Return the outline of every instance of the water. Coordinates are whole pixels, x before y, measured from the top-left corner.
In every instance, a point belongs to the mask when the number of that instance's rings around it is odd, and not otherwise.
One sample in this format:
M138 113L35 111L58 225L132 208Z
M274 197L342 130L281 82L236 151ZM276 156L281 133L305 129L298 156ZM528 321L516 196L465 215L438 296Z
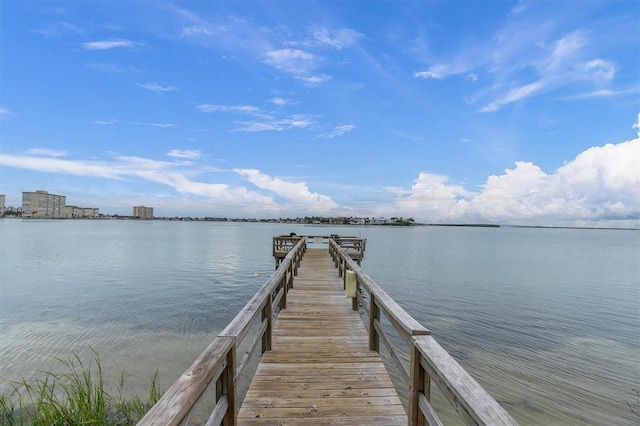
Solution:
M627 403L637 406L639 397L632 389L640 388L640 233L636 231L551 229L419 227L405 228L369 227L308 227L300 225L199 222L89 221L48 221L3 219L0 225L0 393L14 380L39 378L40 370L64 369L54 358L68 359L74 353L91 358L96 350L109 380L114 385L123 369L132 392L147 387L149 377L158 368L162 388L167 389L235 315L272 272L271 238L282 233L358 235L368 239L364 269L409 313L432 331L438 341L522 424L635 425L639 420Z

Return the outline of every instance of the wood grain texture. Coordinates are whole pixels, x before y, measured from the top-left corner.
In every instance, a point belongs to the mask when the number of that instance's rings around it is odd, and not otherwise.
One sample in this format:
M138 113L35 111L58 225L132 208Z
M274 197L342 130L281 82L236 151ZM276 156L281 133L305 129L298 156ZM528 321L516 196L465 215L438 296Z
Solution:
M378 354L369 350L368 334L357 311L351 310L351 300L345 296L342 279L338 275L327 249L309 249L305 255L294 284L287 296L287 308L281 311L273 329L272 349L264 354L238 415L237 424L306 424L323 425L342 424L407 425L407 417L387 372Z

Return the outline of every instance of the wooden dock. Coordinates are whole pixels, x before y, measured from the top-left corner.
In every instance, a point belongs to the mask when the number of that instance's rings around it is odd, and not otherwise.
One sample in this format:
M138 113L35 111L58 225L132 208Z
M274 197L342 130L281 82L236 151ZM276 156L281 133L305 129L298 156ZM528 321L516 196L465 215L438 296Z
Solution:
M281 312L273 329L272 349L264 354L237 417L238 425L324 424L407 425L407 416L378 352L369 350L368 335L359 313L353 310L351 300L345 297L342 280L335 272L334 263L326 249L309 249L306 254L295 281L295 287L288 292L287 308Z
M296 236L292 235L273 238L273 252L277 269L229 324L139 422L138 426L228 425L335 424L370 425L443 425L431 401L431 388L436 385L465 425L517 425L516 421L438 344L429 331L402 308L360 267L364 254L366 239L347 237ZM381 346L385 347L400 377L394 377L394 385L379 355ZM408 403L404 408L398 394L403 395ZM327 247L308 249L308 243ZM255 358L259 359L258 367L251 361Z

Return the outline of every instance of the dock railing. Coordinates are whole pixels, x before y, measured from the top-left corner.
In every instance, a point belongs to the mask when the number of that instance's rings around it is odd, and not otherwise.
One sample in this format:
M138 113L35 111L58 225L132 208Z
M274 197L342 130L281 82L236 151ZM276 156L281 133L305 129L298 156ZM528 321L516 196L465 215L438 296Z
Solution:
M195 424L216 425L235 425L240 400L244 398L244 394L238 395L237 382L244 376L252 358L260 346L260 356L271 348L273 321L279 310L286 308L288 290L293 287L293 281L306 248L306 238L300 236L290 248L272 277L265 283L225 329L218 335L190 367L163 395L139 422L139 426L161 425L166 426ZM251 335L253 340L244 342Z
M301 238L306 238L308 244L312 246L327 245L333 241L346 250L350 257L356 261L359 266L364 256L367 239L354 236L340 236L336 234L326 235L308 235L300 236L293 234L273 237L273 253L277 269L282 260Z
M344 280L346 289L348 271L352 271L356 281L356 297L352 299L352 308L357 311L361 305L368 319L369 349L380 352L380 341L384 344L408 387L404 390L398 389L399 393L404 392L408 398L408 421L410 425L442 425L442 422L431 404L431 384L435 383L466 425L517 425L516 421L497 403L495 399L474 380L434 339L430 331L419 323L404 310L373 281L337 242L331 240L329 250L339 274ZM409 362L403 361L401 355L382 324L382 314L393 327L407 346L410 356Z

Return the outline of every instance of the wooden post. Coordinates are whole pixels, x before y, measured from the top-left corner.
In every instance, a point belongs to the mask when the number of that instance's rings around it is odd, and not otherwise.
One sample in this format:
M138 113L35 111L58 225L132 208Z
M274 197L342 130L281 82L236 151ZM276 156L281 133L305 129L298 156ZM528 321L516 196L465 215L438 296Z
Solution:
M409 395L409 403L408 424L412 426L421 426L425 424L425 418L419 407L419 397L420 393L425 391L424 387L425 381L425 374L424 370L420 364L420 353L414 343L411 348Z
M297 275L298 273L298 269L300 265L301 260L301 256L300 252L297 252L292 260L292 263L294 275L298 276Z
M262 354L267 351L271 350L272 340L272 300L270 295L267 298L266 304L262 311L262 321L267 320L267 326L264 334L262 340Z
M289 266L289 276L288 281L286 284L289 288L293 288L294 284L294 268L292 262Z
M380 319L380 310L377 305L375 295L372 293L370 293L369 320L369 350L379 352L379 337L377 332L375 328L375 321Z
M356 311L357 309L358 311L358 298L360 286L359 282L356 275L356 297L352 298L352 310Z
M348 269L345 269L343 276L343 290L346 290L346 286L347 274Z
M237 411L236 404L236 379L235 375L236 369L236 356L235 343L227 354L227 367L221 377L222 391L227 397L228 404L228 408L223 420L223 426L236 426L236 415Z
M280 303L280 309L286 309L287 300L288 286L288 281L287 277L288 269L284 274L281 283L283 290L283 294L282 299Z

